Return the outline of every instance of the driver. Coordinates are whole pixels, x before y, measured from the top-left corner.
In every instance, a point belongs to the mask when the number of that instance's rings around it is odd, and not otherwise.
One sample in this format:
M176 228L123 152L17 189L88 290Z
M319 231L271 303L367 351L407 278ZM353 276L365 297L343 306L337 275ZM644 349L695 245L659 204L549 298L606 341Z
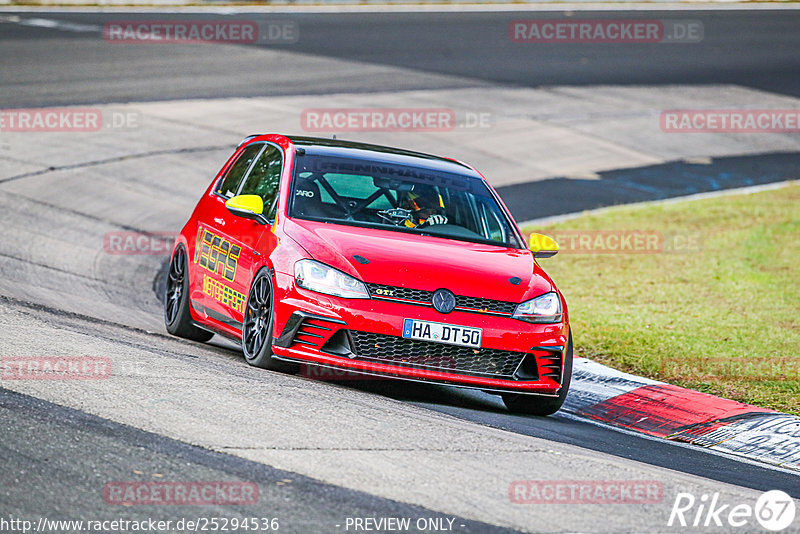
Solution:
M448 220L444 212L444 202L441 196L433 186L423 185L415 185L411 192L407 193L407 197L403 205L404 208L409 210L413 213L403 223L408 227L413 228L423 226L428 226L438 224L447 224Z

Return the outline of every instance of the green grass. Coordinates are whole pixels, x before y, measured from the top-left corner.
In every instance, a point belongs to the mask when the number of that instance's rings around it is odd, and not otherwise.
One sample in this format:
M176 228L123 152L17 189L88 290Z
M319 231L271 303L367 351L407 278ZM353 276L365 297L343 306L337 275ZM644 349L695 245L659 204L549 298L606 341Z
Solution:
M667 204L620 207L547 226L524 229L554 235L565 230L591 233L600 230L647 230L661 233L669 244L672 237L699 237L699 246L684 252L667 251L645 254L619 253L570 253L566 250L540 262L567 298L577 353L622 370L763 407L800 414L800 184L776 190Z

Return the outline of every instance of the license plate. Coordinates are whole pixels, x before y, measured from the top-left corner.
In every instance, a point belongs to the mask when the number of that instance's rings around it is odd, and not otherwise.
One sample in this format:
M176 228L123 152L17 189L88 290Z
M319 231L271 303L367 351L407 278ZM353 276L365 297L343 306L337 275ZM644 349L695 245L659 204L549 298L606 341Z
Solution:
M476 348L480 348L481 344L482 329L471 327L461 326L411 319L404 319L403 337L409 339L436 342Z

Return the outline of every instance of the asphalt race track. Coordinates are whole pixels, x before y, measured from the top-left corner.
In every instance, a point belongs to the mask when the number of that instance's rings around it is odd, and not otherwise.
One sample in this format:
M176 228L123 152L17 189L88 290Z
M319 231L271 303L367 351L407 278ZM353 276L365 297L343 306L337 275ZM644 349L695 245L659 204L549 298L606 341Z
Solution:
M450 525L454 532L678 532L666 524L677 493L719 494L726 503L753 503L761 492L777 488L800 500L800 474L620 431L561 413L545 418L509 415L498 397L475 391L378 380L325 381L303 376L288 376L248 367L234 345L216 338L208 344L185 342L165 334L159 301L165 255L107 255L102 244L107 232L177 230L238 139L253 132L226 121L225 106L230 98L309 95L323 108L329 95L482 89L562 87L734 85L788 99L800 98L800 10L706 11L595 13L588 18L676 18L703 22L704 40L698 44L529 46L509 42L508 22L520 18L575 16L561 13L400 13L394 14L234 13L191 15L199 18L292 21L301 29L297 43L250 46L126 46L102 41L102 27L107 21L180 17L142 13L0 12L0 108L152 102L174 112L187 99L201 117L162 118L162 128L86 138L44 133L0 135L0 326L1 356L102 356L111 360L113 372L107 381L0 381L0 519L178 519L205 517L277 517L284 532L345 532L347 518L407 517L426 525ZM498 187L519 221L596 207L797 178L798 153L764 146L760 152L714 158L710 166L681 161L597 171L599 179L582 180L555 174L546 179ZM663 483L663 500L645 505L575 505L519 505L508 499L511 482L527 480L648 480ZM103 488L113 481L249 481L259 486L257 505L119 506L104 500Z
M56 516L60 513L77 518L91 518L102 504L95 483L98 458L114 459L103 474L111 474L119 479L136 470L160 474L172 480L224 480L230 478L252 481L260 486L260 499L269 503L271 515L280 518L293 518L290 528L311 532L328 530L343 519L343 514L350 517L387 516L443 518L442 514L430 510L328 485L309 478L224 454L216 453L5 390L0 390L2 426L14 430L4 438L4 463L16 466L25 477L17 480L13 491L6 491L3 500L4 510L15 510L15 515L25 517L41 515L43 505ZM459 530L465 532L504 532L508 529L456 517ZM246 505L230 507L220 506L205 508L203 514L209 516L249 516ZM178 521L185 513L165 505L158 513L159 519ZM40 464L67 455L71 458L69 466L43 470ZM31 443L42 441L43 436L48 437L34 453L23 453ZM123 514L119 517L137 518L136 514Z
M149 46L110 45L100 40L105 22L150 19L146 13L102 14L62 13L10 14L79 26L62 32L42 25L3 24L3 88L0 105L7 107L177 99L373 91L503 84L529 87L571 85L737 84L777 93L800 96L800 60L795 52L800 46L800 14L796 10L771 9L747 11L655 11L624 13L625 18L697 20L703 25L702 43L648 44L521 44L508 40L508 23L517 19L575 17L561 12L507 13L392 13L346 15L302 13L246 14L246 21L296 21L300 36L297 42L258 45L271 52L293 52L291 58L257 53L250 47L206 47L200 55L191 47L178 47L167 53L153 54ZM318 62L319 57L408 70L401 79L380 71L354 77L334 61ZM243 15L194 14L191 19L238 20ZM618 18L616 12L583 13L586 19ZM159 20L179 19L185 15L159 15Z

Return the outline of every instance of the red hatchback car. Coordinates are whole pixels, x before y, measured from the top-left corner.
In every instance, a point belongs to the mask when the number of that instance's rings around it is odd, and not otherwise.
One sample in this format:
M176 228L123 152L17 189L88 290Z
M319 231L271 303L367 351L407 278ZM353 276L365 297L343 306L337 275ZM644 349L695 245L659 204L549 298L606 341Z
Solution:
M572 367L572 342L565 299L534 258L554 255L559 248L553 240L535 233L530 248L497 194L474 168L458 161L405 150L344 141L270 134L247 137L213 180L178 237L171 258L165 298L165 323L170 334L205 342L215 333L239 341L249 365L290 372L305 363L374 375L480 389L500 394L510 411L540 415L552 414L561 407L568 391Z

